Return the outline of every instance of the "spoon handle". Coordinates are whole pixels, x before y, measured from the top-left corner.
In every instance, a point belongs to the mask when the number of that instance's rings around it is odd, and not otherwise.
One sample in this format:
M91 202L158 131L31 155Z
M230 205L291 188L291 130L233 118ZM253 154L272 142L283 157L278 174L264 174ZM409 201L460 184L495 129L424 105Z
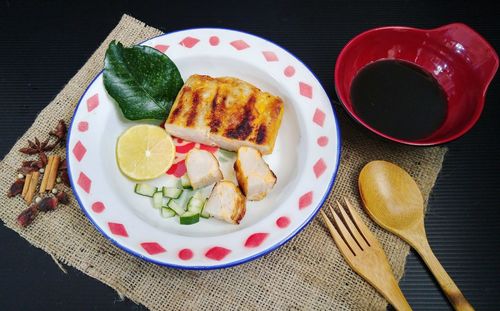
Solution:
M475 310L472 306L467 300L452 279L445 270L444 268L434 254L427 240L425 240L420 243L415 243L414 247L423 259L426 264L435 277L443 291L454 308L456 310L462 311Z

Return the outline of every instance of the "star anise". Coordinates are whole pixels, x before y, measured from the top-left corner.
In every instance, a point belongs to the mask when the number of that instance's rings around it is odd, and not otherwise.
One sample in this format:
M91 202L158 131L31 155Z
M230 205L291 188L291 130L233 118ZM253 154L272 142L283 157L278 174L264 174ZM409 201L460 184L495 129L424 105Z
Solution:
M22 148L18 150L21 152L30 155L39 154L39 161L23 161L22 167L19 170L21 173L26 174L36 171L46 166L48 162L47 154L46 156L45 151L50 151L54 149L54 146L49 145L49 138L42 142L41 143L37 137L35 137L34 142L28 139L28 147Z
M56 140L51 146L55 147L59 142L62 147L64 144L64 143L67 131L66 125L64 121L65 120L60 120L57 125L55 129L55 130L49 132L50 135L57 138L56 139Z

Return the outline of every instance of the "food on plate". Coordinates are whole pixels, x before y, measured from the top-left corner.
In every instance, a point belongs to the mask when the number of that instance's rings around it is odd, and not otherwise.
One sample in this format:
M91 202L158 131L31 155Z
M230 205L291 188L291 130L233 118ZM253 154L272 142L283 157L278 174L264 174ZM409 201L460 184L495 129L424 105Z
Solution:
M219 163L213 154L205 150L196 149L192 149L187 153L185 161L188 178L193 189L198 189L207 186L216 182L222 180L223 176L219 166Z
M130 47L124 47L120 42L112 41L106 52L103 78L106 91L116 101L125 117L130 120L153 119L164 120L169 114L172 104L183 84L183 80L176 66L166 55L151 47L138 45Z
M245 198L238 187L230 181L222 180L217 183L214 187L203 210L204 213L221 220L234 224L239 224L240 220L244 217L246 210L246 202Z
M239 185L248 200L256 200L254 201L262 200L271 190L275 184L277 179L275 175L264 160L260 152L254 148L248 147L239 147L237 154L237 158L234 164L234 168Z
M236 152L240 146L249 146L259 150L263 155L272 153L284 111L284 105L281 98L262 91L249 83L233 77L226 77L214 78L204 75L192 75L186 82L177 96L165 124L165 128L171 135L188 140L210 145L216 145L224 149Z
M139 183L135 185L134 193L144 196L152 197L152 207L160 210L161 217L167 219L175 216L179 216L179 222L183 225L190 225L199 222L200 217L203 218L208 218L211 216L205 212L204 207L207 200L205 195L200 191L194 191L182 189L177 186L169 186L157 187L144 183Z
M171 136L158 126L142 124L128 128L118 139L116 149L116 156L118 165L123 174L135 180L145 180L157 178L168 170L172 164L175 156L175 148Z

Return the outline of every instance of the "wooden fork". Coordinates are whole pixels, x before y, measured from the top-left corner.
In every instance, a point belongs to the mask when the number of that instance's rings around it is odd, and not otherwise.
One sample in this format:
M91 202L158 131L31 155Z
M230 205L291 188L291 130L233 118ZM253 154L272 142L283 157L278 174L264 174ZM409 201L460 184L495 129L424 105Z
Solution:
M343 207L338 201L336 202L339 208L339 212L334 211L331 206L328 206L333 216L333 224L326 214L321 210L321 214L338 248L350 267L376 289L388 302L398 310L412 310L401 291L392 271L384 251L376 238L363 222L361 218L355 211L347 200L344 198L347 208Z

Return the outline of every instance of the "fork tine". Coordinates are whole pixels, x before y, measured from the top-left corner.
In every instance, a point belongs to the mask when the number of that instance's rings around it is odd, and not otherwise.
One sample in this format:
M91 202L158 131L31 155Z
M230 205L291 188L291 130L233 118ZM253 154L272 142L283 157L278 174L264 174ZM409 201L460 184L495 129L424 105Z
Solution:
M348 200L344 197L345 202L350 215L354 223L365 240L368 244L370 246L374 245L377 241L373 234L372 233L362 220L358 213L356 212Z
M329 231L337 246L344 255L345 256L350 256L350 254L355 255L354 253L348 246L338 232L326 214L321 210L320 211L320 212L326 224Z
M347 245L352 249L354 254L359 254L362 250L354 239L353 237L340 217L333 209L329 206L333 214L334 222L339 230L340 233L344 239Z
M370 246L367 242L362 236L358 228L353 222L346 211L346 207L342 206L337 200L337 204L339 208L341 218L349 231L360 248L362 250Z

